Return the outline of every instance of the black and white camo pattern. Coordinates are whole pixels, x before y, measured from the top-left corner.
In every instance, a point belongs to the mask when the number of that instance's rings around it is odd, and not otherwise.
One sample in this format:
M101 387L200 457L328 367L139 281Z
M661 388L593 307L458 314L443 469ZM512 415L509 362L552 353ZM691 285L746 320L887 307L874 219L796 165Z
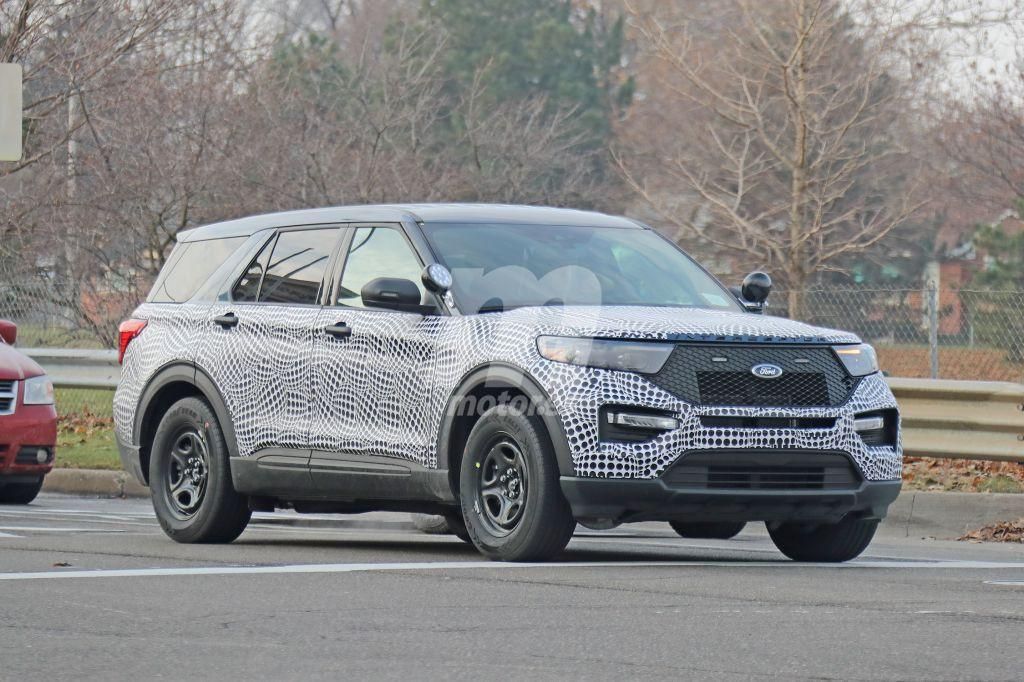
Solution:
M115 401L115 418L119 436L130 441L136 405L147 382L162 366L175 361L193 362L216 381L232 418L241 457L269 447L291 447L381 455L409 460L432 468L437 466L437 443L447 402L461 380L471 371L494 361L517 367L533 377L548 394L565 430L577 475L595 477L656 478L685 451L697 449L784 448L849 451L868 481L899 479L902 461L901 448L867 447L853 429L854 413L897 406L880 374L864 378L847 404L834 408L752 408L701 406L683 402L636 374L581 367L547 361L535 349L539 335L657 339L702 338L743 338L780 342L857 343L853 335L778 318L712 310L629 307L524 308L507 312L469 316L435 317L365 309L206 303L202 304L145 304L134 315L150 323L129 347ZM598 441L598 409L608 403L645 406L671 411L680 418L680 428L641 443L603 443ZM700 416L836 417L835 427L827 429L743 429L702 427ZM352 337L340 341L324 334L324 327L342 321L353 329ZM237 314L241 323L231 330L222 330L212 319L229 311Z

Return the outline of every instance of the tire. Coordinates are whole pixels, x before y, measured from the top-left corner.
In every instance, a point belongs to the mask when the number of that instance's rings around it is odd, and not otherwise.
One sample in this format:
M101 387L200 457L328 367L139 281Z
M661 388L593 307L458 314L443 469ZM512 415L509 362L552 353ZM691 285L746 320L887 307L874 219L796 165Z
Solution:
M454 535L465 542L472 543L460 512L450 512L443 515L412 514L412 522L416 529L425 534L436 535Z
M507 405L499 405L485 412L471 430L461 463L460 484L463 516L470 540L484 556L501 561L543 561L558 555L569 542L576 524L559 484L559 474L553 447L541 420L535 416L527 416Z
M784 554L795 561L836 563L848 561L860 555L870 543L876 531L879 521L847 518L836 524L812 525L792 523L768 524L768 531L776 547Z
M425 534L438 535L450 534L450 530L447 519L443 516L439 515L419 514L412 514L412 523L417 530Z
M161 419L151 447L149 479L153 504L160 525L170 538L180 543L228 543L237 538L245 528L251 515L246 497L237 493L232 486L228 451L222 430L211 407L202 398L190 397L174 403Z
M731 539L741 532L745 526L746 522L691 522L671 521L670 525L677 534L684 538L699 539Z
M0 504L7 504L26 505L32 502L36 497L40 491L43 483L43 477L39 477L35 482L25 483L18 483L0 484Z

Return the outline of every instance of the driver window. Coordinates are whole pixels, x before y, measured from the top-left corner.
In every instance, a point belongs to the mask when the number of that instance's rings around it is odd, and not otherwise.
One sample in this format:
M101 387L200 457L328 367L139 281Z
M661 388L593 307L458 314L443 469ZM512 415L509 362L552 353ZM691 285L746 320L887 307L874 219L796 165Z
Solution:
M399 229L395 227L358 227L355 231L350 245L338 294L336 305L363 307L360 293L363 286L374 279L382 277L407 279L413 282L421 292L421 302L425 300L425 290L421 280L422 266Z

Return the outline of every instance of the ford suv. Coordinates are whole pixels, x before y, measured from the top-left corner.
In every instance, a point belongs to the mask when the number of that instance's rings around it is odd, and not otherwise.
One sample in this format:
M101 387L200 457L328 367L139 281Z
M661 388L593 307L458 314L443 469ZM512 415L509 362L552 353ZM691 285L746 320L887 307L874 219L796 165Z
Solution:
M854 335L761 314L771 281L761 272L748 276L741 291L728 290L671 242L635 220L575 210L489 205L396 205L329 208L265 215L211 225L182 233L146 300L119 329L123 376L114 400L117 439L125 467L151 488L153 505L165 533L179 542L230 542L243 531L253 510L340 513L392 510L444 515L454 532L493 559L520 561L548 559L563 551L578 523L598 529L635 521L666 521L684 537L731 537L748 521L763 521L779 550L797 561L846 561L863 552L900 488L902 458L898 409L870 348Z

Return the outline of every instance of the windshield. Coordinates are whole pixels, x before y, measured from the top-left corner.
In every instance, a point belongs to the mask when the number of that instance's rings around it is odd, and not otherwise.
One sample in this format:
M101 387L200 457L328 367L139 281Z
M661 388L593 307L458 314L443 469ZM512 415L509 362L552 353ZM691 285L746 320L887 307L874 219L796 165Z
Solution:
M739 310L739 306L730 293L686 255L654 231L648 229L538 225L478 224L425 224L423 230L438 259L452 272L454 283L452 290L459 307L464 313L496 311L525 306L578 305L666 306Z

